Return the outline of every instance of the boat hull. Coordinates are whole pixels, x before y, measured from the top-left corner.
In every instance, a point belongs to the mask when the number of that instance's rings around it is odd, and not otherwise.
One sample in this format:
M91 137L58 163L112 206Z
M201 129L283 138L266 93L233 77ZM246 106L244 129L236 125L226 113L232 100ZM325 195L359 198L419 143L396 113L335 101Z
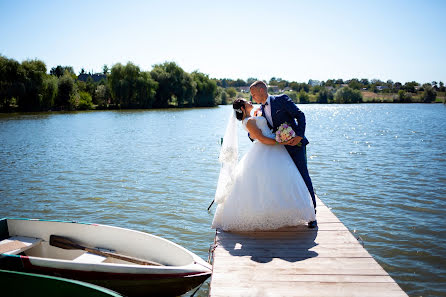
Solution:
M0 270L0 284L1 292L7 296L24 296L47 297L58 297L62 296L67 297L89 296L102 297L120 297L121 295L108 289L88 283L57 277L47 276L36 274L26 273L11 271Z
M0 268L4 269L49 275L83 281L110 289L126 296L177 296L183 294L204 282L211 274L211 266L196 255L177 245L164 239L144 233L127 229L95 224L79 224L71 222L53 222L38 220L8 220L7 228L0 232L4 238L8 236L34 236L39 238L40 242L34 247L15 255L5 254L0 254ZM72 238L87 246L93 246L110 247L119 253L162 263L164 266L153 266L137 265L133 263L121 263L109 258L100 263L92 263L75 260L86 251L74 250L65 250L49 245L49 238L51 234L55 234ZM119 240L109 240L112 236ZM2 224L0 220L0 228Z

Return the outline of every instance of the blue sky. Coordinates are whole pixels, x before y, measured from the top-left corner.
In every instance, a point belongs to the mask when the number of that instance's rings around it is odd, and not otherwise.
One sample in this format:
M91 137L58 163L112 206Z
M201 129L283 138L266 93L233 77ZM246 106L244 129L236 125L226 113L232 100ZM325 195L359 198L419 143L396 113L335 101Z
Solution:
M151 70L153 65L173 60L187 72L198 70L212 77L221 78L246 79L250 77L269 80L272 76L294 81L361 78L388 80L404 82L415 80L419 82L446 81L446 14L446 1L318 1L241 1L148 1L20 1L0 0L0 54L20 61L37 58L43 60L49 68L59 65L70 65L78 73L82 67L87 71L100 72L104 64L111 66L116 63L133 62L144 70Z

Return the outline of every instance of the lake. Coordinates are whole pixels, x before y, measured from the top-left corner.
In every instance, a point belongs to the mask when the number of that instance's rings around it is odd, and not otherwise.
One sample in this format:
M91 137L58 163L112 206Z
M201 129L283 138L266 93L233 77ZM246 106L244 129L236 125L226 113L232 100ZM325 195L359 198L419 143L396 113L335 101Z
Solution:
M221 106L216 108L191 109L73 112L69 113L0 114L0 217L38 218L100 223L129 228L158 235L180 244L206 260L215 233L210 227L215 206L208 213L207 208L212 201L219 172L218 154L231 106ZM410 296L446 296L446 132L445 128L446 106L442 104L358 104L354 105L298 105L305 113L307 121L306 135L310 142L307 148L309 170L317 195L361 241L363 245ZM241 155L249 149L250 142L240 126L239 141ZM208 296L208 281L199 291L198 296Z

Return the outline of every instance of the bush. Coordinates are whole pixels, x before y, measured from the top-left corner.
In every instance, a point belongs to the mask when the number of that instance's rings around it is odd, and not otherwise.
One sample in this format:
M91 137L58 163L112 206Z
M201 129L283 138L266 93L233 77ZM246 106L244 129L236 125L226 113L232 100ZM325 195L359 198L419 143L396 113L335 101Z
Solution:
M336 93L334 97L336 103L360 103L364 100L363 99L361 92L357 90L354 90L348 87L344 87L344 88L339 89Z
M298 103L298 93L293 91L286 94L291 98L294 103Z
M230 87L225 90L227 94L230 98L234 98L237 94L237 91L234 89L236 88Z
M324 88L325 89L321 89L317 96L317 100L315 100L319 103L325 104L333 100L333 94L331 92Z
M93 109L92 108L93 104L92 103L92 99L91 95L87 92L79 92L79 94L75 95L70 98L70 104L72 109L83 110Z
M422 94L422 99L424 103L430 103L434 101L435 101L437 94L433 88L425 85L424 88L424 90Z
M228 103L227 98L228 100L228 96L227 93L223 90L221 93L220 97L221 99L221 104L223 105L227 105Z
M298 96L299 98L299 103L300 103L304 104L309 102L309 95L303 90L305 89L301 89Z

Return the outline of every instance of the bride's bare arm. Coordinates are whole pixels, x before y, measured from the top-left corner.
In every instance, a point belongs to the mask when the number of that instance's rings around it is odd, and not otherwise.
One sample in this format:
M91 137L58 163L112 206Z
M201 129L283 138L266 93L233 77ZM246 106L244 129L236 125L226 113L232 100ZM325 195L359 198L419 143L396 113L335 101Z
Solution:
M247 128L251 137L251 138L256 139L262 143L272 145L277 144L276 140L269 138L263 135L260 129L258 128L254 119L248 119L247 124Z

